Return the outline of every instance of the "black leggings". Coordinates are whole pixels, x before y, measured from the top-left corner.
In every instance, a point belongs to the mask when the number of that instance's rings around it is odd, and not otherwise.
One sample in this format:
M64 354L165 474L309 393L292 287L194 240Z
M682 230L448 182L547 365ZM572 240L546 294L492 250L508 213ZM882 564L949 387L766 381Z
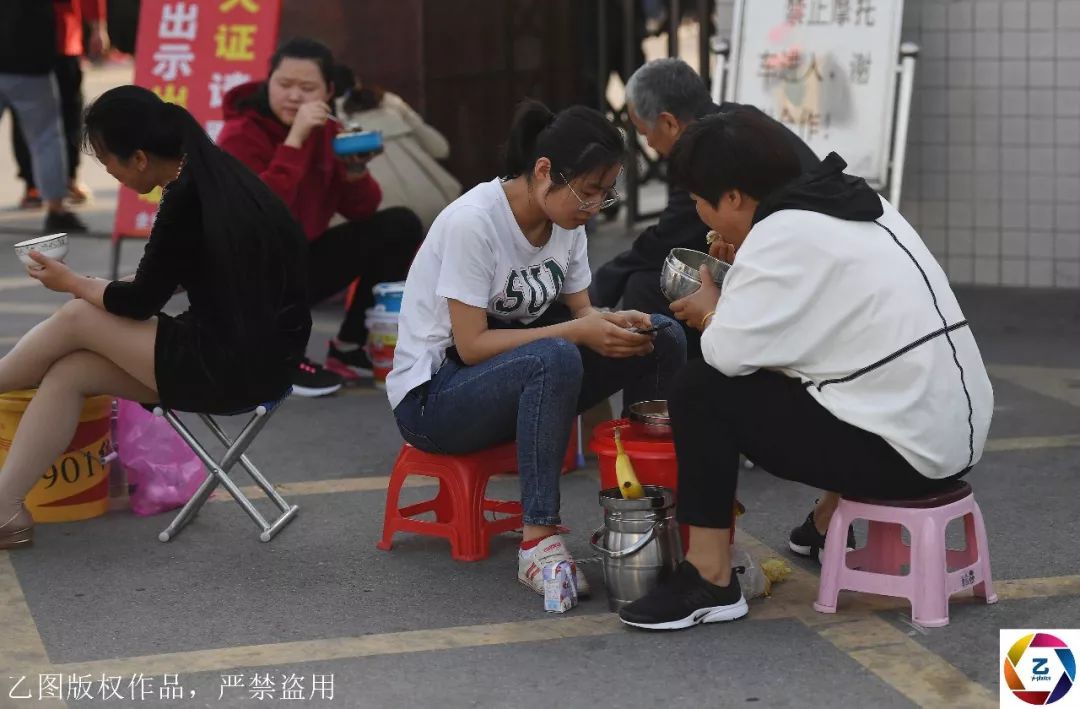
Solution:
M814 400L798 380L765 369L746 376L726 377L702 360L690 362L675 380L668 398L678 462L678 521L689 525L721 529L730 528L738 478L740 452L774 476L842 494L884 499L900 499L928 494L963 476L964 472L940 481L924 477L881 437L839 420Z
M372 287L378 283L404 280L410 265L423 238L423 229L419 218L407 208L396 207L383 210L363 221L350 221L331 228L308 245L309 303L316 304L343 290L359 277L360 283L352 303L340 328L338 338L346 342L361 344L366 341L365 310L374 305Z

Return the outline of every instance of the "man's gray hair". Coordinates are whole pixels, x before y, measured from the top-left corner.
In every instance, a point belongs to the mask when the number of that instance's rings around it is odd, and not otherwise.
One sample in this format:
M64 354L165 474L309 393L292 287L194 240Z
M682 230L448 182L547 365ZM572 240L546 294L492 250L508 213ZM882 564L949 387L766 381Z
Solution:
M664 58L651 61L638 68L629 79L626 86L626 100L633 108L638 117L651 128L662 112L670 113L681 122L689 122L701 117L712 103L708 88L701 76L682 60L675 58Z

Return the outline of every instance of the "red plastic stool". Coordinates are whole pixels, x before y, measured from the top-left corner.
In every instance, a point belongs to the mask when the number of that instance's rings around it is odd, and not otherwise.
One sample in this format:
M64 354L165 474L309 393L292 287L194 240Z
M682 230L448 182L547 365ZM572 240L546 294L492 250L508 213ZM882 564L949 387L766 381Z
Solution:
M392 537L398 531L446 538L450 541L452 558L461 561L477 561L488 557L491 538L495 535L522 528L522 507L520 501L491 499L486 497L486 485L493 475L517 472L516 443L509 443L474 453L461 455L442 455L427 453L407 444L402 447L389 481L382 538L376 547L388 551L392 549ZM439 480L439 490L434 498L402 508L399 503L401 489L411 475L433 477ZM576 435L574 431L564 462L564 474L575 469ZM435 512L435 521L414 519L420 514ZM492 513L495 519L488 519L487 513Z

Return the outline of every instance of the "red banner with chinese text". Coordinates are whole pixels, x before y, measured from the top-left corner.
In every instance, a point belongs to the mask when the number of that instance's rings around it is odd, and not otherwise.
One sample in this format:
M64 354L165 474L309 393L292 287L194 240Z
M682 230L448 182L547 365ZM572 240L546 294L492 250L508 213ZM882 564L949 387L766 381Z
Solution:
M222 98L228 90L240 84L266 77L269 59L276 47L281 0L142 0L136 46L134 83L151 89L163 99L186 107L215 140L222 127ZM160 197L160 188L142 196L125 187L120 187L113 237L148 237Z

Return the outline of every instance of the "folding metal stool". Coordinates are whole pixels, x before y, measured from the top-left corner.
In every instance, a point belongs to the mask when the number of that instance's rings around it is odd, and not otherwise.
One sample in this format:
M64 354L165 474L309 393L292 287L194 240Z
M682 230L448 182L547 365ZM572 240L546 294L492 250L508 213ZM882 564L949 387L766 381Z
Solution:
M220 460L215 460L199 442L174 411L157 406L153 408L154 415L164 417L205 464L209 475L167 528L159 534L159 541L167 542L178 534L199 511L220 483L261 529L260 541L268 542L297 515L297 505L289 505L252 463L244 453L279 406L291 392L291 388L282 397L255 407L227 414L231 416L252 413L252 417L234 440L230 440L211 415L195 412L227 450ZM258 486L282 512L270 524L227 474L238 461Z

